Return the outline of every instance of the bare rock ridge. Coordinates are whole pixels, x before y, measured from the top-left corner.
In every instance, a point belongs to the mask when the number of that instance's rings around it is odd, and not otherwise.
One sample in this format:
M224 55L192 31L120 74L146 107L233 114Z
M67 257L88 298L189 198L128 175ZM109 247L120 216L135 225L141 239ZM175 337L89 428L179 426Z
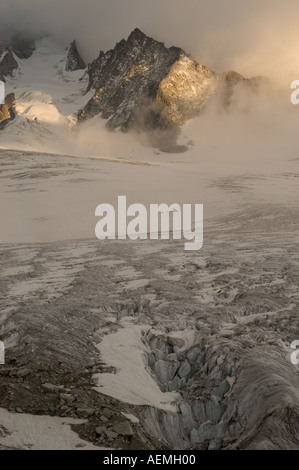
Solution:
M0 42L0 79L4 82L6 81L4 77L11 76L12 76L13 70L14 70L18 68L18 64L16 60L14 59L12 51L6 46L6 44L1 41Z
M78 51L75 39L68 47L67 50L67 54L65 70L68 71L75 71L79 70L87 68L86 67L86 66Z
M223 104L228 104L234 86L241 84L246 86L252 82L233 72L218 74L194 60L181 49L176 47L167 48L164 44L148 37L138 29L135 29L128 38L117 43L114 49L107 52L100 52L99 56L89 66L87 71L89 78L88 90L95 90L94 95L78 115L79 122L99 114L103 118L108 120L107 125L108 129L113 130L118 128L124 132L132 128L139 130L165 129L175 127L198 115L215 94Z
M161 116L158 109L155 105L155 100L160 82L166 77L172 66L179 58L182 51L178 48L172 47L168 50L163 44L148 37L136 28L130 35L128 39L120 42L111 50L106 53L101 52L96 60L91 63L88 69L89 82L88 89L95 89L95 94L79 114L79 121L100 114L104 119L108 119L108 128L113 129L118 128L125 131L137 123L137 111L141 111L144 119L143 125L153 126L157 124L161 125ZM138 117L141 118L141 112Z

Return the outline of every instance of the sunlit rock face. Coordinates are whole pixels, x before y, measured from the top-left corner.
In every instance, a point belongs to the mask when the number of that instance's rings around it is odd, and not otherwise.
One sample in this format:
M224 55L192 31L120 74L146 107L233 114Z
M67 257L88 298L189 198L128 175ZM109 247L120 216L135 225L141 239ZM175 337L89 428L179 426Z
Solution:
M15 118L15 112L14 108L15 100L15 93L11 93L6 96L4 104L0 105L0 129L3 129L8 122Z
M156 98L157 105L163 110L163 116L168 121L177 124L183 124L186 120L190 119L198 114L201 108L207 101L215 90L217 81L215 73L208 68L191 59L183 52L181 52L179 59L174 63L166 77L160 82Z
M119 129L123 131L130 129L140 130L173 129L198 115L214 97L220 104L229 105L234 86L243 86L248 87L252 82L235 72L218 74L189 57L182 49L175 47L168 48L162 43L148 37L138 29L134 29L127 40L123 40L116 45L114 49L105 53L101 52L97 59L92 62L87 71L89 78L88 90L95 90L92 98L78 114L79 122L98 115L108 121L107 126L110 130Z
M12 76L13 71L18 68L18 64L16 60L15 60L11 51L1 40L0 42L0 79L4 82L6 81L4 77L11 76Z

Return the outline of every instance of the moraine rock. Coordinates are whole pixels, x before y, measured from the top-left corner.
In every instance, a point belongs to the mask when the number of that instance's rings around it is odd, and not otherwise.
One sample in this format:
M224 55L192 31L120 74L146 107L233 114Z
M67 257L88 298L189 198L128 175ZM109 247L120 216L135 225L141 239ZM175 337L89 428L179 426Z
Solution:
M98 426L96 429L96 434L99 436L103 436L106 432L107 431L105 427L103 426Z
M133 429L131 425L128 421L125 421L125 422L118 424L112 427L111 430L112 431L117 434L126 437L130 437L134 435L134 433Z
M16 374L19 377L23 378L27 376L33 372L29 369L27 368L23 368L19 370L18 370Z
M116 439L118 436L118 434L112 431L108 430L107 431L106 429L105 434L108 439Z
M87 417L92 416L95 412L96 411L92 408L82 408L80 407L76 409L77 414L82 417Z
M42 386L43 390L47 393L58 393L65 389L63 385L58 386L50 383L43 383Z
M75 39L68 47L67 49L67 53L65 70L68 71L75 71L79 70L87 68L86 67L86 66L78 51L76 44L76 43Z

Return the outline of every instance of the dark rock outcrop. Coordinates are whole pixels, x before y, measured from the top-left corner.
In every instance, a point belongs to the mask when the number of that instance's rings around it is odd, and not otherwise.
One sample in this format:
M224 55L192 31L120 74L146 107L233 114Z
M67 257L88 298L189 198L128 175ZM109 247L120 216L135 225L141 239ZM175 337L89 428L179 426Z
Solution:
M23 59L27 59L31 57L36 48L34 39L27 36L25 36L21 34L17 34L13 35L9 45L14 53L16 54L18 58Z
M11 76L12 76L13 70L17 69L18 68L18 64L14 58L12 53L2 41L0 41L0 81L1 79L4 83L6 81L4 77Z
M78 51L75 40L68 46L67 51L67 56L65 70L68 71L75 71L83 69L87 68L86 67L86 66Z

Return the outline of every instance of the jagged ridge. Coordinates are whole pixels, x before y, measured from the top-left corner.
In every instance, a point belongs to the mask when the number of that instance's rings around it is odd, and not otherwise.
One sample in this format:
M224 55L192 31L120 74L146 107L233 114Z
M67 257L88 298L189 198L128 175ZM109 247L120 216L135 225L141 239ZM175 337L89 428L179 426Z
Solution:
M240 83L247 85L250 81L235 72L231 72L224 74L217 74L206 66L200 64L189 56L180 48L174 47L166 48L164 44L148 37L138 29L134 29L127 40L123 40L117 44L114 49L105 53L101 52L97 59L90 64L87 71L89 78L88 90L95 90L94 95L77 117L81 121L99 115L103 118L108 120L107 127L112 130L118 128L124 131L133 128L145 130L158 128L163 129L179 125L196 116L207 103L212 96L217 93L224 104L229 104L231 94L234 86Z
M116 45L114 49L105 53L101 52L98 58L88 67L89 82L88 89L96 90L93 97L79 114L79 121L100 114L104 119L109 119L108 126L113 129L118 127L126 131L136 120L137 107L144 110L148 107L145 120L149 121L152 126L158 118L153 105L158 89L159 84L167 74L172 66L180 57L181 49L174 47L167 49L163 44L148 37L136 28L131 34L127 41L123 40Z

